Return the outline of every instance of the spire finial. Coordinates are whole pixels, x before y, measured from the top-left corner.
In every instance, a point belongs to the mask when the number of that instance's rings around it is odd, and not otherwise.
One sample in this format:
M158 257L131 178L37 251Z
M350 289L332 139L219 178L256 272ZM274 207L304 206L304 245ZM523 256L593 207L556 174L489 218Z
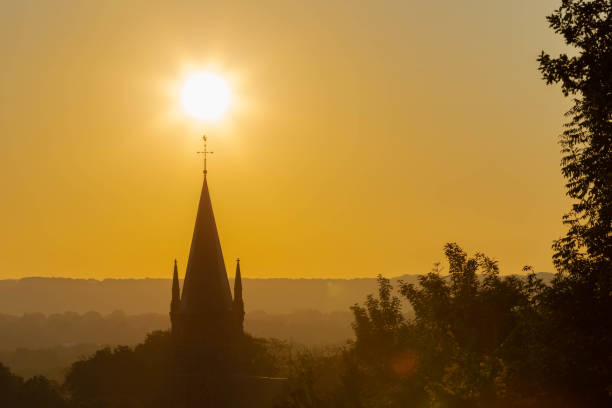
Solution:
M196 153L203 154L204 158L204 168L203 173L206 177L207 171L207 156L208 154L212 154L215 152L209 151L207 149L207 138L205 134L204 134L202 138L203 139L204 147L203 151L200 151Z

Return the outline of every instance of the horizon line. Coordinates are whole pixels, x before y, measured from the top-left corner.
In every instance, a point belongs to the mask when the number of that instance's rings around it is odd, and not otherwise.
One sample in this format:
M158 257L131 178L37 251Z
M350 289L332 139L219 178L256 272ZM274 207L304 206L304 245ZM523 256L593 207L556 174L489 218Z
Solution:
M108 277L100 278L78 277L52 276L39 276L34 275L15 278L0 278L0 282L5 281L16 281L32 279L52 279L75 280L82 280L102 282L108 280L172 280L172 277ZM356 280L377 279L379 275L368 277L315 277L254 277L242 276L242 279L255 280ZM384 278L393 280L407 276L420 276L427 275L427 273L407 273L388 277L383 275ZM531 273L521 272L523 273L516 273L506 274L500 273L499 276L526 276ZM554 275L557 272L543 271L534 273L537 275L544 274L550 274ZM229 279L234 279L235 275L228 276ZM444 277L449 276L449 273L440 275ZM184 281L184 277L178 280Z

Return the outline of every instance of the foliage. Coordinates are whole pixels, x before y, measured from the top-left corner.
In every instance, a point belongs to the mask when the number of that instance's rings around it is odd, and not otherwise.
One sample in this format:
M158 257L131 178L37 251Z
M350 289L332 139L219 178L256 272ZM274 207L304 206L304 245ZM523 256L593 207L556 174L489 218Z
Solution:
M563 156L562 172L567 181L567 193L574 201L570 212L564 216L564 222L568 227L567 235L554 243L554 260L559 272L546 301L548 324L544 329L559 335L551 345L555 350L555 357L549 361L551 380L562 392L575 395L584 394L592 406L609 403L612 396L612 320L609 315L612 308L612 61L612 2L608 0L563 0L560 7L548 18L549 26L564 38L567 45L574 49L575 55L562 54L554 58L543 51L539 58L540 69L547 84L559 83L564 96L572 95L574 105L567 114L569 119L560 138Z
M98 351L91 357L73 364L66 378L65 385L75 407L147 407L164 406L168 401L169 378L170 368L170 336L168 332L157 331L148 335L144 342L133 348L125 346L118 346L113 349L105 348Z
M567 180L567 193L575 202L563 221L569 226L568 235L555 243L555 261L560 268L571 274L585 274L585 270L577 265L584 262L591 263L593 273L600 274L607 272L609 284L610 269L605 270L599 269L605 266L609 267L612 254L612 136L612 12L612 3L608 0L563 0L561 5L548 19L551 29L564 37L566 43L575 49L576 55L561 54L555 59L543 51L539 57L540 69L547 84L560 83L564 96L573 95L574 105L568 113L569 121L560 139L563 155L562 172Z
M570 342L559 329L558 311L551 308L563 293L559 281L552 287L544 285L528 266L526 276L500 276L497 262L481 253L470 256L454 242L443 247L449 269L445 276L439 264L428 274L420 276L418 284L400 282L396 292L389 280L378 276L378 293L367 297L362 305L357 304L352 307L356 340L341 347L318 349L294 347L277 340L255 338L247 335L233 346L234 369L242 374L256 376L280 376L288 378L286 397L279 408L313 408L486 407L541 407L606 406L605 378L588 383L583 379L567 384L568 370L577 369L581 375L600 366L574 366L580 353L559 354L569 343L586 340L573 333ZM101 407L163 407L171 405L173 388L173 349L170 333L154 331L142 343L133 348L122 346L100 350L90 357L74 363L67 375L62 393L57 385L41 377L35 377L25 382L0 366L0 397L6 405L88 408Z
M287 376L289 380L287 398L281 406L285 408L321 408L341 406L335 404L339 402L336 391L341 389L341 379L339 374L341 370L340 359L341 353L337 350L312 350L306 349L296 350L292 349L287 362Z
M68 401L63 396L59 387L56 383L41 376L35 376L25 381L21 378L11 373L9 369L0 363L0 406L5 407L36 408L44 407L53 408L68 408Z
M177 379L174 375L176 366L174 361L175 353L170 332L158 331L148 335L144 342L133 348L122 346L98 350L93 356L74 363L68 373L64 386L70 397L71 402L75 408L106 407L110 408L133 407L165 407L172 406L172 401L180 387L186 386L191 379L183 378ZM245 335L242 340L234 344L231 355L235 356L232 368L243 375L266 376L278 375L283 368L283 363L286 359L287 347L285 343L271 339L260 339ZM206 361L212 364L213 360L204 356L193 356L197 361L198 369L210 374L209 380L219 382L222 378L221 372L212 366L207 367L199 362Z
M429 274L421 276L418 284L399 283L399 296L395 296L390 280L379 276L379 290L377 296L369 295L364 304L352 306L356 341L338 350L321 352L303 351L291 360L289 399L283 407L296 408L321 407L523 407L589 407L608 406L612 402L606 393L606 376L596 379L590 377L602 364L585 359L579 360L583 365L576 365L581 352L588 354L590 350L564 349L560 345L572 344L577 347L589 341L572 333L560 331L557 314L571 311L550 309L556 297L562 295L560 284L546 286L529 267L525 267L526 276L500 276L497 262L482 254L468 256L457 244L451 243L443 248L449 267L447 276L443 276L439 264ZM415 318L407 318L402 298L412 308ZM565 338L568 334L575 337L571 343ZM574 378L575 383L566 383L567 378Z
M569 121L560 139L563 155L562 172L567 181L567 194L575 201L570 212L564 218L564 223L570 226L567 235L555 243L555 261L560 270L583 279L595 279L601 290L610 290L612 245L612 103L612 3L608 0L563 0L561 5L548 19L551 29L564 37L566 43L575 49L576 55L561 54L555 59L543 51L539 57L540 69L547 84L560 83L564 96L572 95L574 104L567 114Z
M480 253L470 257L455 243L445 245L445 253L449 266L449 276L442 276L439 264L431 273L420 277L419 284L400 283L399 294L413 309L415 318L405 319L400 297L394 295L391 282L380 275L378 296L369 295L364 304L352 306L356 341L332 355L304 354L294 361L295 367L291 381L302 385L294 385L290 407L332 406L367 407L442 406L446 407L511 406L529 406L527 400L542 392L537 380L540 337L534 335L531 324L540 323L539 306L546 290L542 282L532 274L525 278L510 276L500 278L497 262Z
M290 351L287 343L276 339L267 339L254 337L246 333L240 342L234 346L232 354L236 357L236 371L243 373L244 375L259 376L280 376L286 368L286 363Z
M404 322L403 316L401 312L401 303L399 298L392 295L392 287L390 281L379 275L378 280L379 289L378 298L376 298L372 295L368 295L364 307L357 305L351 306L355 319L353 326L357 340L356 347L357 351L366 356L375 348L379 354L392 352L394 349L398 340L396 334Z

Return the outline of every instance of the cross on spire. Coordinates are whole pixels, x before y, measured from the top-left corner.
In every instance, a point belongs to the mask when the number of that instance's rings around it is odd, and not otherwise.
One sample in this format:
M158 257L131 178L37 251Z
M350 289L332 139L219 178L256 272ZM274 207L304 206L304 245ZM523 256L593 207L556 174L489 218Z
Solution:
M204 158L204 167L203 174L206 175L207 173L207 155L215 153L207 150L207 139L206 135L203 135L202 140L203 138L204 147L203 151L199 151L196 153L201 154L203 154Z

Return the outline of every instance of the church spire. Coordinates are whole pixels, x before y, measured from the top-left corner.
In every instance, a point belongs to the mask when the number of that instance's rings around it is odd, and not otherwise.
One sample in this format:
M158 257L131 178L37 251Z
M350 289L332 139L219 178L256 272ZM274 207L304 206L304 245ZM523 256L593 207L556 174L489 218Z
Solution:
M234 291L233 310L238 328L242 332L243 331L244 319L245 314L244 305L242 293L242 286L240 266L240 260L238 257L237 261L236 272L234 286Z
M206 172L206 156L211 153L206 146L206 136L204 136L204 150L200 153L204 154L204 179L194 228L181 299L180 313L199 317L200 325L206 325L209 329L221 325L225 325L231 321L232 298L214 215L207 182Z

